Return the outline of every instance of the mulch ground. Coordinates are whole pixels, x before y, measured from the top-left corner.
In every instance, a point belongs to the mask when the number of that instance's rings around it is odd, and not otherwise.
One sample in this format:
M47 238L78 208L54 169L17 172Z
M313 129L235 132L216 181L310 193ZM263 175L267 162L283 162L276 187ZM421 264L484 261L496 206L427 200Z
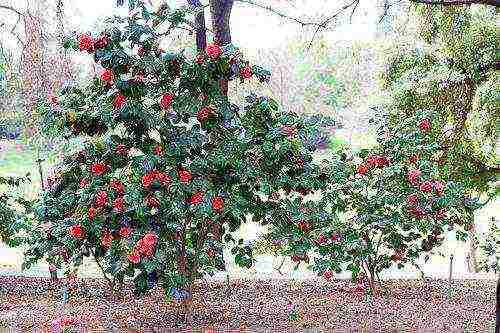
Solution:
M340 280L327 283L321 280L295 281L269 280L265 281L232 280L229 284L223 282L201 282L195 285L194 292L192 328L186 326L183 314L178 305L166 300L161 290L155 289L149 296L139 299L134 298L129 285L125 290L123 301L118 300L111 295L103 280L97 279L86 279L78 280L65 307L61 308L61 283L55 283L43 278L0 277L0 332L52 332L51 322L63 314L76 316L80 323L77 327L79 332L335 332L494 332L495 292L496 281L482 280L464 280L454 281L452 295L448 298L448 282L441 280L394 280L385 282L388 293L376 298L365 297L362 293L353 291L354 285L347 281Z

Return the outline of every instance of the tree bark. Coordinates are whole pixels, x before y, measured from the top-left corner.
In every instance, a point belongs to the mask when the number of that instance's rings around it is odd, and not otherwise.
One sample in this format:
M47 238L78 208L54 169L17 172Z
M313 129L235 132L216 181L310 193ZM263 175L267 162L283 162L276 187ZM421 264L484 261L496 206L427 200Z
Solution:
M214 32L214 42L221 46L232 43L231 42L230 21L230 17L233 6L234 0L210 0L210 9L212 20L212 28ZM220 82L220 87L223 94L227 97L228 91L228 80L222 79Z
M205 50L207 44L206 35L206 24L205 17L202 4L199 0L188 0L189 5L195 8L200 10L195 19L196 31L196 40L197 50L200 52Z

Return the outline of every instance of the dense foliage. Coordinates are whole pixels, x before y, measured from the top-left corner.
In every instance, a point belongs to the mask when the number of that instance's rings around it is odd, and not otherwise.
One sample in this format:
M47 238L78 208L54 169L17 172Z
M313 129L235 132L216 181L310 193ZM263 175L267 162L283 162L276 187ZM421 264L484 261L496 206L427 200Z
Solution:
M259 66L249 64L232 45L209 44L204 52L189 56L184 53L168 53L159 47L160 35L155 27L165 21L175 26L184 21L182 11L164 14L143 8L126 19L115 19L115 26L98 35L76 34L67 39L66 46L90 54L102 69L99 76L82 86L68 85L50 99L52 106L43 114L47 130L57 131L69 139L76 137L86 138L83 148L65 157L35 209L37 227L26 255L26 266L47 257L57 268L67 262L79 267L84 256L93 256L113 284L118 287L128 275L134 278L137 293L142 294L158 284L175 298L189 299L191 282L203 275L225 267L221 249L226 244L230 244L237 265L249 267L253 264L252 249L230 235L251 215L253 221L267 223L279 211L293 203L289 198L268 197L276 191L305 192L324 187L330 179L313 160L312 153L328 146L328 137L320 129L332 123L320 117L304 117L282 110L272 99L250 95L244 108L234 105L221 89L220 80L268 80L270 74Z

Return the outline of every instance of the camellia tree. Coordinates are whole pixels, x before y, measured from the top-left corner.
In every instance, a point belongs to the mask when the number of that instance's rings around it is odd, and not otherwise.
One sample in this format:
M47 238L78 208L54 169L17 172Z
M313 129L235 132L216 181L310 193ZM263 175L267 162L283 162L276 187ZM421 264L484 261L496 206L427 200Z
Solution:
M433 250L440 246L448 230L456 229L457 239L465 239L467 230L471 227L470 222L463 222L463 216L479 207L477 201L470 198L461 182L442 179L438 166L441 148L432 132L432 113L424 111L401 121L398 127L389 127L387 120L380 122L378 147L364 151L342 167L342 177L319 195L322 199L309 201L315 208L323 206L322 201L329 202L337 211L340 221L330 220L319 223L304 218L294 226L275 219L269 235L282 254L291 256L292 260L299 262L305 258L309 268L328 279L336 273L351 271L353 280L365 280L372 291L376 291L380 272L394 265L402 269L407 263L418 267L417 261L423 256L427 262Z
M142 295L158 284L167 294L188 304L191 299L191 285L197 278L223 268L222 247L231 243L235 262L242 267L250 267L253 261L251 248L231 235L251 216L254 221L266 223L282 208L294 204L293 193L301 195L326 186L335 176L328 163L318 164L312 158L313 151L328 147L328 136L320 129L331 124L329 119L318 117L304 117L280 109L273 99L249 95L243 108L231 103L225 89L229 80L269 80L269 73L258 66L249 64L231 44L220 45L211 43L191 57L181 53L167 53L158 46L161 36L157 28L164 23L174 28L183 24L184 11L152 11L139 1L140 11L133 11L127 19L116 19L116 25L98 35L87 33L76 34L67 38L66 47L89 53L102 68L99 76L82 86L70 85L63 87L58 95L51 98L53 106L43 114L48 129L70 138L84 138L83 147L65 157L52 176L47 189L35 206L35 216L25 256L25 268L44 257L55 267L80 265L86 255L94 258L113 288L118 289L127 277L134 278L136 295ZM332 212L328 216L318 210L303 213L308 219L332 219ZM272 195L279 191L288 192L289 196ZM337 173L342 172L342 165L336 163Z

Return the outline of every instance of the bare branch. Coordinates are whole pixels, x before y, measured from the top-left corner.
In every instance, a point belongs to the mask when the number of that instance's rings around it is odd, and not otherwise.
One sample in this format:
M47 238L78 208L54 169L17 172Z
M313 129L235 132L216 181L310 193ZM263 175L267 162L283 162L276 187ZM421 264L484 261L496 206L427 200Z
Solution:
M252 0L234 0L237 2L246 3L259 8L266 10L275 14L285 19L293 21L299 24L303 27L306 26L314 25L318 25L321 23L313 22L307 22L294 17L289 16L271 7L272 6L264 5L260 4Z
M318 25L308 46L308 50L311 47L314 40L316 36L320 29L325 28L330 22L344 11L349 8L353 6L354 6L354 10L358 5L360 0L355 0L350 3L345 5L341 8L334 14L330 16L324 20L319 24ZM351 15L352 16L353 12Z
M24 14L18 10L10 6L0 5L0 9L3 9L8 10L13 12L19 16L25 17L24 16L26 15Z

